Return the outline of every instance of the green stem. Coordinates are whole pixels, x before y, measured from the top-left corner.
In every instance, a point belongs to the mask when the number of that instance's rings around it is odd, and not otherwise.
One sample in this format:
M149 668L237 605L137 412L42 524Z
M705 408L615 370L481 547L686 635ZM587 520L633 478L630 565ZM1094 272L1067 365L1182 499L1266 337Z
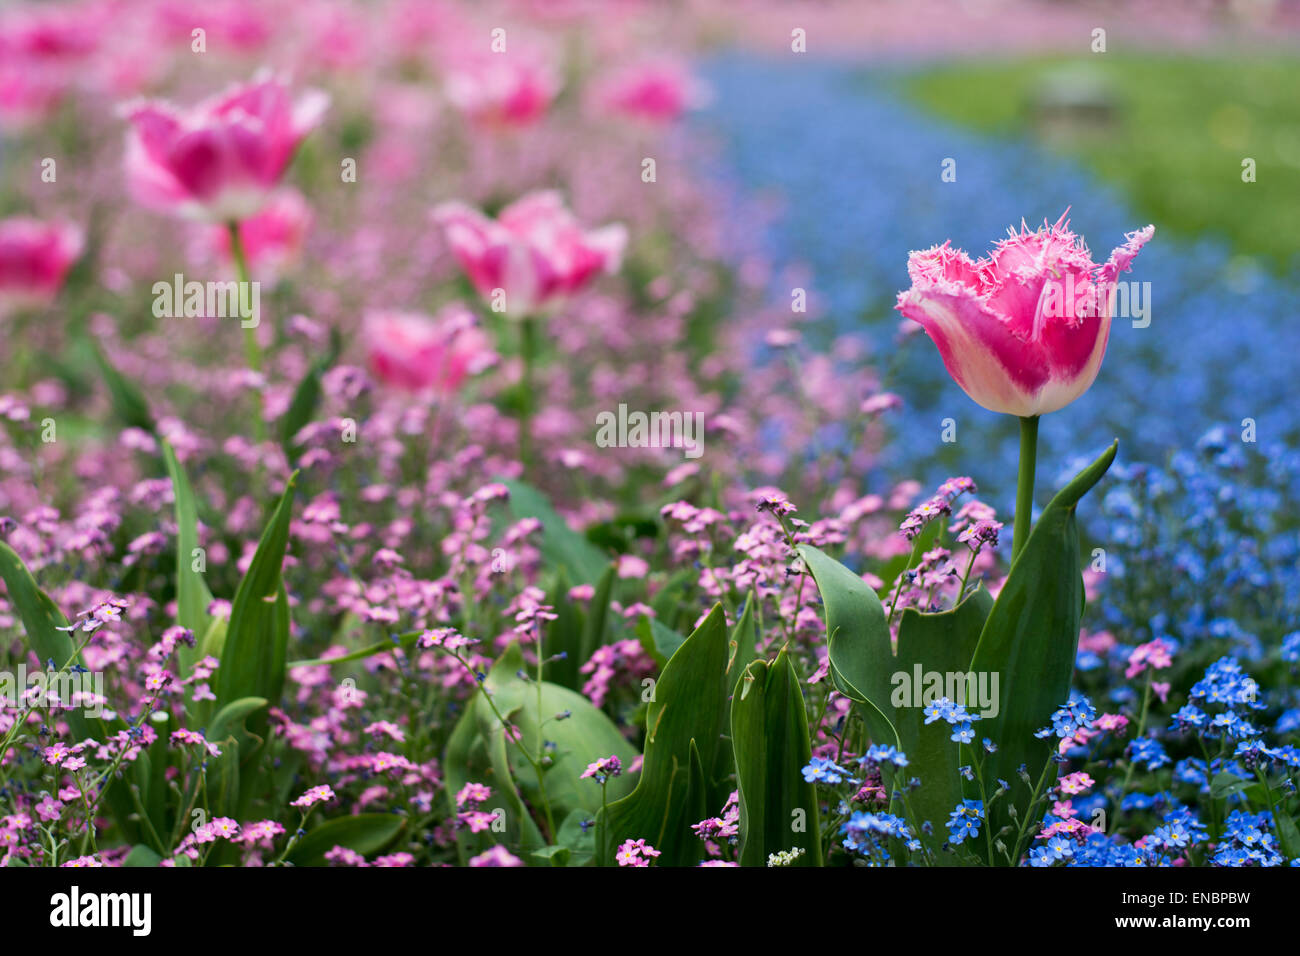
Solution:
M250 284L251 280L245 252L239 230L239 222L232 221L227 224L231 254L236 270L242 298L242 290ZM248 324L245 320L253 316L240 316L243 333L245 360L250 370L260 376L262 372L262 356L255 325ZM257 399L257 412L254 423L256 439L260 443L265 442L267 437L262 389L256 391Z
M522 391L519 418L519 453L526 477L530 474L533 454L532 435L532 418L535 407L535 372L538 343L538 326L536 318L529 316L522 319L520 325L520 341L522 364Z
M1134 741L1142 738L1149 710L1152 694L1153 670L1148 669L1146 673L1143 699L1134 737ZM1115 805L1117 809L1108 832L1113 835L1117 831L1119 824L1119 814L1118 809L1127 793L1135 770L1135 763L1130 755L1127 761L1126 771L1118 794L1115 798ZM1211 810L1213 814L1213 803L1211 799ZM1207 772L1210 763L1207 759Z
M964 573L962 579L960 588L956 603L960 604L965 596L970 574L973 568L973 564L979 553L978 549L972 551L971 555Z
M1012 867L1016 866L1023 852L1029 849L1028 843L1022 851L1022 844L1026 836L1032 837L1035 830L1029 828L1036 827L1039 821L1035 819L1039 798L1053 764L1050 755L1031 794L1031 799L1017 828L1016 840L1009 862Z
M1011 561L1015 562L1022 550L1029 535L1032 517L1038 428L1038 416L1020 417L1020 454Z
M897 576L889 611L887 625L892 625L892 621L896 611L897 603L900 597L902 584L907 573L916 562L918 548L920 544L919 534L913 542L907 563Z

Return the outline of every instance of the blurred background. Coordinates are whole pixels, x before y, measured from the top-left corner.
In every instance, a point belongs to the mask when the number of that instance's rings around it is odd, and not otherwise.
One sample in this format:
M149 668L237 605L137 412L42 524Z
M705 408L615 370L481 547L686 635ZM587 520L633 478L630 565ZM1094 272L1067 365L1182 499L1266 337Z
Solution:
M1212 425L1254 419L1267 437L1294 445L1300 432L1294 389L1300 356L1300 4L1281 2L920 1L913 3L807 4L792 18L809 29L809 55L787 56L774 23L757 17L742 51L724 45L706 63L716 96L697 128L719 139L718 177L768 198L780 214L766 238L776 260L806 263L829 332L870 331L871 348L891 374L884 385L905 397L904 422L886 456L901 461L937 460L931 479L959 466L964 440L946 450L937 440L941 420L952 417L964 438L972 433L1008 466L1015 460L1014 426L966 402L925 341L898 350L894 294L907 286L904 251L952 240L975 258L1024 219L1031 228L1065 213L1100 262L1132 230L1153 222L1157 235L1125 278L1150 285L1150 326L1116 321L1107 359L1090 395L1043 422L1048 453L1097 448L1118 435L1125 457L1149 460L1190 445ZM955 181L941 182L941 163L954 160ZM1248 159L1253 181L1242 181Z
M0 9L0 215L68 216L88 228L90 250L69 279L68 330L34 350L14 326L0 340L9 386L32 386L50 367L74 391L92 358L81 339L98 338L124 373L188 420L195 407L176 392L210 373L211 342L150 327L143 281L211 252L202 236L123 203L120 104L145 95L191 103L265 66L328 89L334 98L327 135L307 140L295 167L314 214L301 266L277 291L280 314L301 311L346 332L364 307L446 299L429 288L454 273L425 215L435 200L469 199L492 211L527 188L560 186L586 220L629 219L637 243L628 270L648 288L659 273L704 299L690 277L716 250L763 291L745 307L728 299L725 320L753 356L774 358L795 339L832 359L798 368L826 392L836 390L837 365L872 365L879 388L903 399L873 464L892 476L939 480L968 460L972 437L989 480L1014 473L1015 425L974 406L949 379L932 347L892 309L897 291L907 287L906 252L949 240L978 257L1010 227L1056 220L1064 211L1100 261L1131 230L1153 223L1157 234L1126 278L1150 285L1150 326L1116 322L1098 383L1086 397L1043 423L1044 462L1123 438L1122 457L1148 461L1192 444L1213 425L1255 420L1262 440L1300 440L1298 286L1300 282L1300 0L856 0L852 2L650 2L570 0L500 3L230 0L193 4L170 0L48 1ZM615 131L604 119L576 134L559 122L466 138L436 84L498 22L547 49L561 79L553 113L577 110L587 95L574 78L593 67L662 57L686 66L693 80L681 123ZM654 150L672 201L696 213L668 244L643 238L673 217L611 171ZM813 429L821 447L856 443L859 425L834 414ZM338 155L359 155L365 174L358 189L339 190L334 169ZM282 372L293 379L311 359L287 351ZM58 186L36 174L51 155L60 158ZM808 290L808 313L788 312L793 287ZM96 413L84 408L68 427L93 432ZM207 49L193 54L189 39L202 22ZM938 436L949 418L962 440L946 445ZM748 319L762 311L764 332L748 335Z

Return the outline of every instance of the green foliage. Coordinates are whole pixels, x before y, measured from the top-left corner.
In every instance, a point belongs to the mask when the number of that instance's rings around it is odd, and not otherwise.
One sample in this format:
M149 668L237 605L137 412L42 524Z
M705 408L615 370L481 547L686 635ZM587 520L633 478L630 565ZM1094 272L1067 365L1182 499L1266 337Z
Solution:
M290 479L275 511L263 532L252 561L236 592L222 652L215 689L218 709L235 700L251 696L279 700L284 679L290 623L288 601L282 576L283 562L286 555L297 473Z
M705 767L712 767L721 744L720 737L726 728L730 682L727 675L728 635L724 612L719 604L670 658L658 681L647 713L647 734L642 772L635 790L623 799L612 803L599 815L597 830L597 858L603 866L612 864L615 851L624 840L643 838L661 852L658 864L664 866L691 866L700 860L704 847L689 827L700 820L700 807L716 814L718 788L714 782L697 780ZM692 802L690 780L697 776L696 797Z
M123 376L111 363L98 347L91 345L89 350L92 358L108 391L114 413L124 425L139 428L152 433L155 428L155 423L146 399L135 384Z
M608 563L604 555L584 536L571 528L555 510L543 494L527 483L511 479L501 481L510 491L507 508L511 521L517 521L529 517L537 518L542 524L540 548L547 568L557 570L564 567L572 584L595 584L604 572Z
M407 822L406 817L396 814L362 813L335 818L313 827L293 846L288 855L289 862L299 866L324 865L326 855L334 846L343 846L365 856L379 853L393 843L405 829Z
M280 442L291 465L297 461L297 446L294 440L296 435L314 419L322 393L322 377L336 361L342 346L341 336L337 329L331 329L330 352L312 365L298 385L287 409L280 422Z
M44 665L60 669L66 666L83 664L80 654L74 655L75 645L69 631L67 618L39 586L22 560L7 544L0 542L0 578L5 582L8 600L21 620L30 646ZM87 717L78 709L67 711L65 719L75 739L102 741L125 727L119 719L111 723ZM124 777L108 784L104 799L118 823L131 839L135 839L139 828L131 818L133 811L125 781Z
M643 615L636 624L635 633L643 649L661 669L686 639L676 631L661 623L658 619Z
M202 573L194 568L194 553L198 546L198 516L196 499L186 476L170 445L165 441L161 443L164 460L172 485L177 526L177 567L176 580L177 624L189 629L196 638L196 647L178 646L177 652L181 677L187 675L201 649L197 645L207 632L211 622L207 610L213 598Z
M546 844L542 827L547 806L558 831L576 813L579 819L593 820L601 804L601 786L592 780L579 778L589 763L616 754L626 768L638 754L608 718L580 694L562 686L520 677L525 665L518 645L511 645L489 672L482 685L491 702L482 694L475 695L453 732L446 755L447 791L451 798L468 782L484 783L495 791L486 811L503 810L502 831L475 836L460 834L462 857L481 851L495 842L521 846L525 851L541 850ZM549 761L540 779L520 744L507 740L497 713L518 730L518 738L531 755L547 753ZM612 777L607 786L607 798L616 800L633 789L630 776ZM534 808L540 821L531 816L525 806ZM545 750L543 740L554 744L553 749Z
M930 821L935 829L931 835L916 834L935 854L935 862L946 862L953 857L938 852L948 833L942 825L962 797L962 784L958 768L965 763L957 747L950 739L951 729L946 722L937 721L925 726L922 708L914 707L896 707L894 712L901 748L911 761L905 774L918 776L924 785L909 794L910 806L917 821ZM985 622L994 603L987 591L980 586L955 608L940 613L924 614L909 608L903 612L899 626L897 668L917 688L916 672L967 673Z
M890 677L896 669L885 611L875 591L857 574L810 545L799 545L798 550L818 586L825 609L830 677L836 689L854 701L872 740L880 744L898 746L899 740L892 718Z
M909 758L909 773L923 782L909 797L918 823L929 819L939 836L928 841L933 850L942 842L940 825L962 796L989 802L990 827L995 834L1010 821L1007 804L1014 801L1020 820L1025 820L1033 795L1016 772L1024 764L1033 775L1046 766L1052 745L1033 736L1068 697L1084 598L1074 513L1080 498L1100 480L1116 455L1116 442L1052 500L1039 519L995 603L978 590L956 608L941 615L904 611L895 656L885 613L876 594L858 575L808 544L798 549L820 589L827 619L829 672L836 688L856 702L873 743L899 746ZM921 688L899 698L890 692L894 674L902 678L901 686L915 685L917 673L954 674L998 676L997 711L976 723L977 738L990 737L999 747L993 754L971 757L950 740L946 725L923 723ZM983 782L960 782L957 767L979 762ZM998 778L1012 784L1011 792L999 801L991 800Z
M289 604L282 574L297 476L296 471L290 478L277 507L265 529L248 570L237 589L220 654L220 666L217 673L213 707L219 716L233 702L255 698L279 702L283 687L290 630ZM238 750L239 774L237 812L242 814L253 798L261 793L267 781L265 740L267 729L267 715L254 712L246 736L240 738Z
M817 794L813 785L804 781L800 770L811 760L807 720L797 673L785 648L772 664L760 660L750 663L743 673L731 707L731 733L740 803L741 840L739 862L744 866L765 866L769 855L798 848L805 850L794 865L821 866L821 849Z
M1011 821L1006 809L1008 799L1014 802L1022 822L1030 804L1031 789L1018 779L1017 769L1024 764L1033 777L1047 764L1056 739L1038 740L1033 734L1050 723L1051 714L1068 700L1084 601L1075 513L1078 503L1108 470L1117 452L1117 441L1059 492L1044 509L987 618L970 665L972 672L999 675L999 704L996 716L980 720L976 727L979 736L994 739L999 748L984 759L983 776L988 788L999 778L1013 785L1010 793L990 809L988 823L994 834ZM1055 780L1055 764L1048 769L1045 787Z

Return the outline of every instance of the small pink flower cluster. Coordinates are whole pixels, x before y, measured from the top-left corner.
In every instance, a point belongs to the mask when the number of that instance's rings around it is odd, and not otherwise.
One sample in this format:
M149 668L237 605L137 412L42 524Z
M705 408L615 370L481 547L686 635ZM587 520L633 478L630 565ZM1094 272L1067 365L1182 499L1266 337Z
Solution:
M642 867L648 867L652 865L653 859L661 855L660 851L651 846L643 839L632 840L628 838L616 851L615 857L619 866Z

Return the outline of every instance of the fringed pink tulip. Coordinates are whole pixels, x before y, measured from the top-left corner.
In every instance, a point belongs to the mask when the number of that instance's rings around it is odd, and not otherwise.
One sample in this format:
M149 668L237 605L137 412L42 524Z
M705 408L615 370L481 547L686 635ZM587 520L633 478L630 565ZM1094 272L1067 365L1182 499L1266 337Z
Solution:
M147 102L130 105L124 111L131 124L126 153L127 180L132 195L145 206L174 215L226 223L244 220L256 214L280 179L300 142L319 122L329 101L325 93L310 90L294 103L286 85L278 79L264 76L185 111L164 103Z
M451 250L479 293L495 305L498 294L504 293L503 312L519 319L546 311L585 287L600 274L618 270L628 236L622 224L613 224L585 232L554 191L533 192L505 208L495 221L460 203L447 203L434 210L435 220L443 226Z
M922 326L937 346L950 375L975 402L990 410L1030 418L1063 408L1084 393L1095 380L1106 349L1112 318L1116 280L1155 232L1153 225L1127 235L1125 244L1115 249L1105 265L1094 264L1084 243L1070 231L1064 214L1056 224L1031 232L1024 227L997 244L988 258L973 261L963 252L946 244L911 254L907 265L913 288L899 295L897 309Z
M462 306L454 305L445 309L435 318L416 313L380 311L368 313L364 321L362 334L371 370L380 381L392 387L413 392L429 391L446 394L456 391L468 376L478 373L494 363L497 357L484 333L474 325L474 316Z
M83 249L83 233L78 227L65 223L48 223L28 218L12 218L0 221L0 315L23 308L45 306L56 296L71 266Z

